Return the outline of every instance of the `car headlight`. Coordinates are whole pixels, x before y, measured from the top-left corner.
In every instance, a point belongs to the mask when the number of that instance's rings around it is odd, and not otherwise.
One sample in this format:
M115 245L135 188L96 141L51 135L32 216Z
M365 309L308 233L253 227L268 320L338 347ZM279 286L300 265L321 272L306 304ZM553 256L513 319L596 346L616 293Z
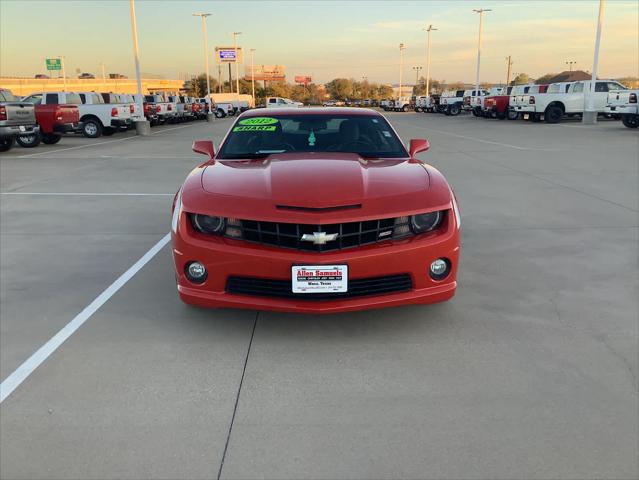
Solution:
M444 211L437 211L410 216L410 223L413 233L422 233L434 230L440 225L444 217Z
M224 232L225 226L225 218L223 217L203 215L204 214L191 214L191 219L193 227L198 231L203 233L212 234L220 234Z

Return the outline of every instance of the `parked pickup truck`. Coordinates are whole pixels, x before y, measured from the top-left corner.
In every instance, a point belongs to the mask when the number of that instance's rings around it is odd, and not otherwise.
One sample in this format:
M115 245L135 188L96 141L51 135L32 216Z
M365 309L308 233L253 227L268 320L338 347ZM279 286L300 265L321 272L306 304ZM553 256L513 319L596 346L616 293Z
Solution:
M513 90L513 85L508 87L501 87L497 89L491 89L488 95L484 98L481 110L481 115L486 118L494 118L503 119L507 117L509 110L509 103L510 95Z
M415 99L415 103L414 108L416 112L423 112L428 111L431 105L430 104L430 97L428 96L416 96Z
M41 141L46 144L57 144L65 133L81 133L83 124L80 121L80 113L77 105L71 104L50 104L34 103L37 124L40 130L38 133L26 134L21 134L16 137L17 143L23 147L28 148L32 148L40 144Z
M457 90L455 91L449 91L443 92L440 101L440 111L447 115L451 115L456 116L461 112L465 93L465 90Z
M160 124L167 122L172 123L175 119L177 108L176 104L168 101L163 95L159 94L152 94L150 95L145 95L145 101L154 104L156 107L157 123Z
M294 101L287 98L277 97L268 97L266 100L266 108L299 108L303 106L303 103Z
M0 152L8 151L14 144L17 135L31 134L38 135L39 131L39 127L37 126L34 106L28 102L21 101L13 95L11 91L4 89L0 89Z
M219 102L214 105L214 113L217 118L222 118L228 116L233 116L235 112L232 102ZM275 108L277 107L272 107Z
M119 130L126 130L132 127L132 116L133 110L130 105L121 103L115 104L106 104L101 94L94 92L79 92L82 103L81 112L81 119L84 123L84 134L92 138L87 132L97 131L90 125L93 124L102 128L96 133L108 136Z
M592 81L577 81L579 82L550 84L545 93L528 95L528 104L518 108L518 112L524 113L524 118L532 116L533 121L539 121L543 117L547 123L559 123L564 115L580 115L584 113ZM594 102L594 110L599 113L605 113L609 91L628 90L625 86L613 80L597 80L595 85Z
M608 93L607 104L605 112L614 115L620 115L623 125L629 128L637 128L639 125L639 103L638 105L639 90L625 90Z
M133 122L137 121L142 120L142 114L140 111L139 106L135 101L134 95L130 94L116 94L111 92L107 93L104 92L100 94L104 100L105 104L120 105L124 105L128 106L130 113L131 119L131 123L128 128L133 128Z
M463 100L462 109L466 111L471 111L476 116L481 116L482 112L483 103L484 97L490 93L485 90L479 90L466 90L464 93ZM490 91L500 92L503 87L495 87Z
M408 112L409 110L414 109L414 107L411 102L411 98L407 97L401 97L403 98L396 99L393 104L393 110L399 112Z

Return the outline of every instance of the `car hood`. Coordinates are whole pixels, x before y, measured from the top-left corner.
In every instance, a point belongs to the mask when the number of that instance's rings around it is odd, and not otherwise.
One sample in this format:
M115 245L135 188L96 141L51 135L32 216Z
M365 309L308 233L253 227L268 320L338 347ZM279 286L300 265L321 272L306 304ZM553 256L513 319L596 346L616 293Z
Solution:
M450 200L450 193L446 184L440 181L441 174L417 161L402 159L371 160L362 158L355 154L304 154L302 159L298 153L272 155L266 159L243 161L230 161L219 160L201 167L192 177L199 177L200 185L197 189L194 181L186 182L184 192L192 192L182 200L188 204L191 200L197 204L192 211L229 216L236 214L241 218L271 218L278 220L321 213L328 214L337 220L351 216L379 218L385 215L394 216L400 211L412 210L419 211L448 204Z

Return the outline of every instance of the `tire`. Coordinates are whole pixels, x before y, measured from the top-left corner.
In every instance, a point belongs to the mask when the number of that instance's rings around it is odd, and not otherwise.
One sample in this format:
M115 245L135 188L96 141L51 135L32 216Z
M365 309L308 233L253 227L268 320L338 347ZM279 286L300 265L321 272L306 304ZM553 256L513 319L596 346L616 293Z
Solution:
M514 110L509 109L507 112L507 116L508 120L517 120L519 117L519 113Z
M449 114L453 116L458 116L461 111L461 109L459 105L457 104L453 104L449 109Z
M25 148L33 148L39 145L41 141L41 137L39 133L35 133L27 135L22 136L18 135L16 138L16 142L22 147Z
M498 118L498 114L495 110L491 110L489 113L489 118L494 119Z
M408 105L406 105L402 107L402 111L404 112L408 112L410 108Z
M102 135L103 127L100 121L96 118L90 118L83 120L84 123L82 132L85 137L90 138L97 138Z
M106 136L110 136L114 134L117 130L115 128L111 127L104 127L102 133L102 135Z
M14 137L10 137L8 138L0 138L0 152L5 152L11 149L13 146L15 142L15 138Z
M214 113L216 118L223 118L225 116L223 111L221 109L217 109Z
M50 145L58 143L61 139L63 135L55 134L43 134L42 137L42 141L44 144L48 144Z
M621 119L624 126L628 128L637 128L639 125L639 117L638 115L634 115L626 114L627 115L622 115L622 119Z
M546 110L544 114L546 123L555 124L560 122L564 112L560 107L551 105Z
M480 117L482 116L482 112L481 109L477 108L473 108L472 113L475 117Z
M423 111L421 107L415 107L415 112L420 113Z

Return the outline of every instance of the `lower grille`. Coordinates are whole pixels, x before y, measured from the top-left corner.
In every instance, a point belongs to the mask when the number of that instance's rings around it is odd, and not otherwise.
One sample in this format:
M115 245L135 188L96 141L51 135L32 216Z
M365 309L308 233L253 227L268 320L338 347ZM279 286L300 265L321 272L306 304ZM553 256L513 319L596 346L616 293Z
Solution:
M349 280L347 292L336 292L307 294L292 293L291 280L279 280L244 277L229 277L227 281L226 293L266 297L312 300L323 300L351 298L355 297L379 295L409 291L413 288L412 280L409 274L396 275Z

